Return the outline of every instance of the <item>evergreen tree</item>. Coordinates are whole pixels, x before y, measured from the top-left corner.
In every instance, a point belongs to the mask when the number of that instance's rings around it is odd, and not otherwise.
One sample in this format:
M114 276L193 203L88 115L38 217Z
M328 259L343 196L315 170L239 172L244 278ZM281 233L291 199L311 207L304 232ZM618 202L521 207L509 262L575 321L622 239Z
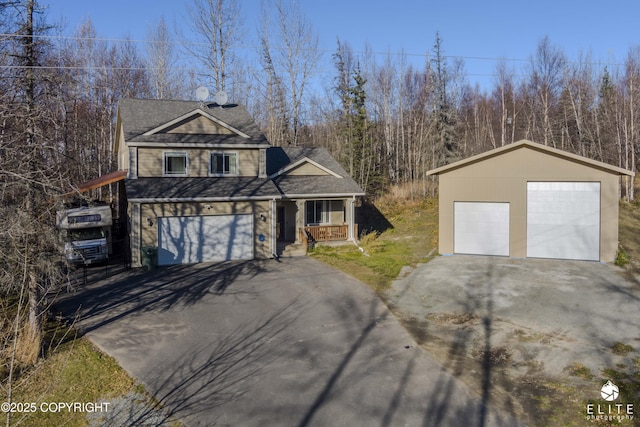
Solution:
M434 168L458 160L459 154L458 142L456 132L456 111L451 98L450 89L450 85L452 77L442 46L442 40L438 32L436 34L436 39L433 49L433 57L431 60L431 67L432 87L434 88L432 117L436 131L435 136L433 155Z
M350 174L354 179L365 191L374 192L379 187L381 176L375 141L372 130L372 124L368 119L366 104L367 97L365 87L367 82L358 64L352 73L350 85L342 90L341 98L344 114L342 120L342 127L346 146L344 152Z

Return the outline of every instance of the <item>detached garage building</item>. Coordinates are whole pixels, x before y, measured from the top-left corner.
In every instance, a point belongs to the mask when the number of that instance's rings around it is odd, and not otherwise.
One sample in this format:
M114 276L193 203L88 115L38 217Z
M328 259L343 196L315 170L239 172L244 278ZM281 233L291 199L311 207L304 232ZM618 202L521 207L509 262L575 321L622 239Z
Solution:
M469 254L604 261L609 263L615 259L618 243L619 176L635 176L633 172L526 140L522 140L427 172L427 175L439 175L439 253L444 254Z

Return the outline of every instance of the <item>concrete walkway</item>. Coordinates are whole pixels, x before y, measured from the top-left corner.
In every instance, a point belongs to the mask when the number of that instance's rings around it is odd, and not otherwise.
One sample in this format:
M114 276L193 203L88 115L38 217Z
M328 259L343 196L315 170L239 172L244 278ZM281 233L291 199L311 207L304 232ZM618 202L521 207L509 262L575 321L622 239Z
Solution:
M262 426L517 426L512 418L488 410L479 396L472 393L422 350L371 290L359 281L309 258L290 259L165 267L150 273L131 271L86 286L67 296L59 306L65 313L72 314L80 305L81 325L89 339L115 358L131 375L140 380L165 408L168 416L187 425Z

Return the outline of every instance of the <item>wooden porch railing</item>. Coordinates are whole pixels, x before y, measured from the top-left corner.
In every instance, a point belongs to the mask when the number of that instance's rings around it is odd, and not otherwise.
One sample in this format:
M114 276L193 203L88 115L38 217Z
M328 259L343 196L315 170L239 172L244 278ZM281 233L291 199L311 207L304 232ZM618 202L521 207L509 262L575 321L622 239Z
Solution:
M347 240L348 236L348 225L322 225L320 226L308 226L304 227L304 231L306 231L313 240L318 242L327 241Z

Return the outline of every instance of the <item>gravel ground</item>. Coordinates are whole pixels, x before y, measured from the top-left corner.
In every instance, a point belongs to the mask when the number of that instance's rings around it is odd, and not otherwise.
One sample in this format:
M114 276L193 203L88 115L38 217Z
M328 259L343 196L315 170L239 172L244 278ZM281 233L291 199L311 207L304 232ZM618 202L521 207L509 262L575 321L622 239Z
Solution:
M481 352L486 345L508 348L515 366L526 367L533 361L549 375L562 374L566 367L575 362L581 363L596 373L602 369L614 367L623 361L609 350L616 342L638 347L640 318L630 314L637 313L637 305L640 300L640 286L623 275L624 270L611 265L591 262L470 256L439 257L418 267L393 283L385 298L400 317L416 319L423 322L427 333L441 338L445 341L459 340L450 344L463 344L469 352Z
M619 377L635 378L640 352L640 319L637 309L640 298L640 280L614 265L590 262L454 255L447 257L438 257L413 269L405 269L384 296L387 303L421 345L450 371L480 393L491 394L490 402L518 414L526 415L530 425L576 425L584 411L583 401L600 399L599 390L614 370ZM555 400L561 404L547 405L543 402Z

